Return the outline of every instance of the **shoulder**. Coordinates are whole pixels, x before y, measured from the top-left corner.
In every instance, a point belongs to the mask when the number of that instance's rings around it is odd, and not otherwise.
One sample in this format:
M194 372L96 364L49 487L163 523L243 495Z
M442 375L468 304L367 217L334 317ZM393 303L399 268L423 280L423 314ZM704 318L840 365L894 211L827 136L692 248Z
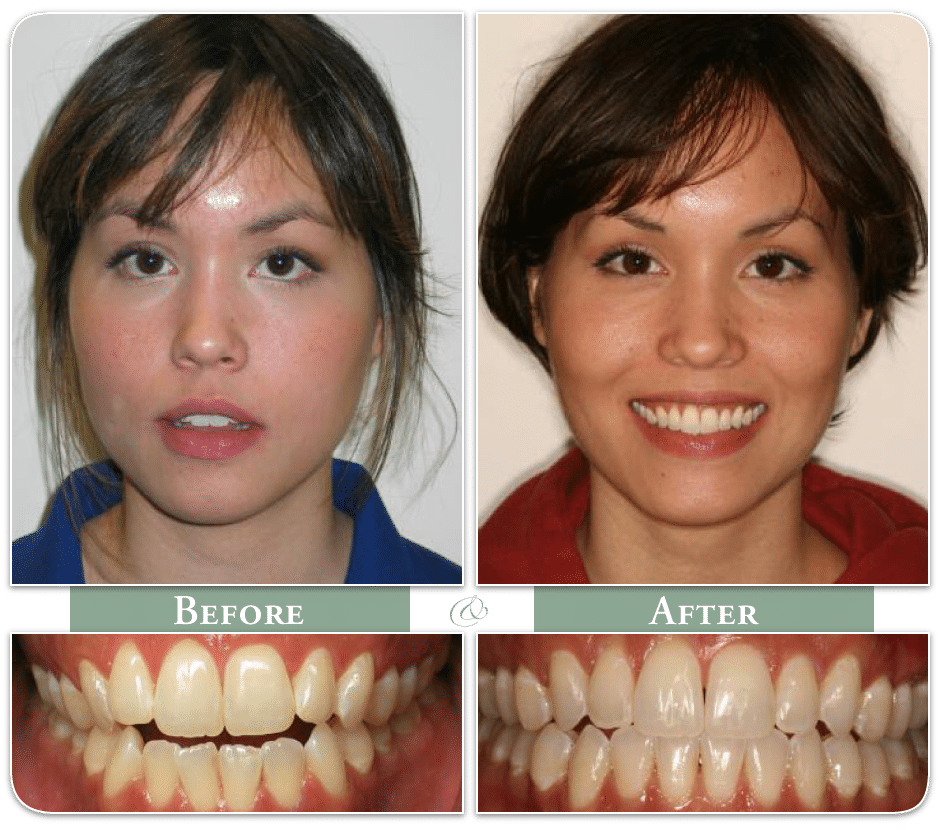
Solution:
M887 487L839 473L817 464L809 464L804 472L803 485L803 510L807 520L844 551L849 556L849 565L838 581L845 583L872 584L925 584L928 580L927 547L927 510L911 499Z
M514 583L535 584L583 582L587 579L575 539L576 530L586 514L589 500L589 470L587 462L580 450L573 448L550 467L526 481L501 503L479 530L478 541L478 578L480 583L510 584Z

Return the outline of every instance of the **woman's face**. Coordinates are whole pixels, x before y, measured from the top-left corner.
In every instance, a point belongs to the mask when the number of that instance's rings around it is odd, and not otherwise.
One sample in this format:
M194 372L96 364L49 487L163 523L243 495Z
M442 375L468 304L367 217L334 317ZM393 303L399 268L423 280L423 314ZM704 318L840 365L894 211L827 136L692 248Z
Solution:
M249 517L306 491L323 498L329 491L331 456L353 418L368 369L380 351L382 327L368 255L362 243L341 232L308 160L299 150L261 144L239 159L228 149L200 188L158 223L138 223L139 209L167 164L157 160L112 194L84 231L71 275L69 303L71 333L79 367L82 396L93 426L107 452L123 470L127 486L137 488L157 508L182 521L221 524Z
M790 485L798 500L800 471L825 430L833 410L849 356L861 346L870 314L859 311L842 222L826 203L814 182L805 178L795 149L777 118L772 116L759 140L741 162L703 182L680 189L667 198L639 203L620 216L605 216L602 205L575 216L556 240L547 264L530 277L537 336L547 350L561 402L573 433L592 465L592 500L622 495L643 514L677 525L703 525L734 519Z

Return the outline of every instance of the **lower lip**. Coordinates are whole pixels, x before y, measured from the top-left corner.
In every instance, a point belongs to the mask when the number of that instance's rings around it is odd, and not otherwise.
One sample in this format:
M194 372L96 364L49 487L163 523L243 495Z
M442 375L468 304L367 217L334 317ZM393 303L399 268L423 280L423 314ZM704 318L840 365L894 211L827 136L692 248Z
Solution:
M163 442L170 451L181 456L203 460L214 461L229 459L247 450L260 440L263 428L254 424L247 429L191 428L176 427L172 421L162 420L158 422Z
M766 415L763 415L749 425L708 434L691 435L683 432L651 425L647 420L631 409L630 412L644 437L658 449L668 454L682 458L717 459L732 455L742 449L753 439L764 423Z

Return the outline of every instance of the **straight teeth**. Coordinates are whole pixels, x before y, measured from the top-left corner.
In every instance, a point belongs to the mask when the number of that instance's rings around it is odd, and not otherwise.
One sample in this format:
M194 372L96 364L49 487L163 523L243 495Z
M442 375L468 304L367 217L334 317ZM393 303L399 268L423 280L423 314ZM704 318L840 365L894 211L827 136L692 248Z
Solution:
M750 425L766 412L767 408L763 403L746 407L742 405L722 408L710 406L667 404L646 405L638 401L631 401L631 408L651 425L692 435L710 434L742 428Z
M178 428L233 428L237 430L246 430L250 428L252 424L242 423L238 422L226 416L213 414L192 414L174 421L174 426Z

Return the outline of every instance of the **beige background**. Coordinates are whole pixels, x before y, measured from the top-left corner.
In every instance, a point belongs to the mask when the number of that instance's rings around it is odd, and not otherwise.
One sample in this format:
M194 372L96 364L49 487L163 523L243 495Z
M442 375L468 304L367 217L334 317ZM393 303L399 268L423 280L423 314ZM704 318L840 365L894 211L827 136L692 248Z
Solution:
M928 314L926 274L921 274L918 296L896 311L896 335L882 335L871 354L847 378L840 404L847 414L841 424L829 430L816 452L830 466L894 487L926 504L928 483ZM481 522L517 485L561 453L570 437L551 383L534 358L492 318L481 296L478 301L478 509ZM552 60L602 20L596 15L479 15L477 19L479 212L484 205L493 166L514 115L521 111L535 85L553 66ZM880 93L902 147L906 151L926 196L928 131L928 50L925 30L914 18L898 15L834 15L829 18Z

